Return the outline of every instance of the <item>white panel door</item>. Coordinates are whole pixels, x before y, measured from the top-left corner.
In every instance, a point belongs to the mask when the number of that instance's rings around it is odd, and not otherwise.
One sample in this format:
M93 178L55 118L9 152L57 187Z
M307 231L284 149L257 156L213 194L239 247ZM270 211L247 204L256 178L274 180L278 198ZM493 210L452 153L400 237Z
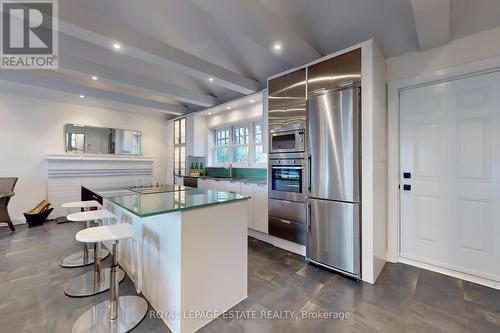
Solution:
M500 73L496 72L402 91L400 95L401 127L401 243L400 256L500 282ZM411 190L403 188L404 184L411 185ZM404 173L411 173L411 178L405 178Z

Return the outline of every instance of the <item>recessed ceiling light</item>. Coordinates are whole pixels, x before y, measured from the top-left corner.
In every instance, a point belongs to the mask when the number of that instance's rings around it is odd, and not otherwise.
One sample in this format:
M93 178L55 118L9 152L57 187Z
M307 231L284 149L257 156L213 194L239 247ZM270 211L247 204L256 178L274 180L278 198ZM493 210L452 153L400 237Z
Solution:
M117 50L121 49L121 45L117 43L114 43L113 46L113 48Z
M212 112L208 112L208 115L212 115Z
M273 44L273 48L275 51L279 51L283 48L282 47L281 43L277 42Z
M254 103L254 100L252 99L251 98L250 103Z
M211 82L215 81L214 80L211 76L208 80Z
M82 95L79 95L80 98L84 98L86 96Z
M228 110L230 110L232 108L229 106L225 108Z
M96 76L92 76L91 79L97 81L98 79L98 77Z

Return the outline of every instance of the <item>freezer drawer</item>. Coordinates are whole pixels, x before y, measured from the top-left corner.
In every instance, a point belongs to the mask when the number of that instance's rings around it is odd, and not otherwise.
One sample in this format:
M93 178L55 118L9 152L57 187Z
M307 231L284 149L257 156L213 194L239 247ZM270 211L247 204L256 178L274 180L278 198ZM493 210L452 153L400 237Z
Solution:
M306 254L307 258L336 269L344 271L353 275L359 276L360 272L360 251L359 204L313 199L309 199L307 210L308 216Z
M306 225L303 223L299 223L292 221L271 216L269 216L269 234L273 236L293 242L303 245L307 244L306 243Z
M306 204L302 203L284 200L269 199L269 215L276 218L293 221L297 223L306 224Z

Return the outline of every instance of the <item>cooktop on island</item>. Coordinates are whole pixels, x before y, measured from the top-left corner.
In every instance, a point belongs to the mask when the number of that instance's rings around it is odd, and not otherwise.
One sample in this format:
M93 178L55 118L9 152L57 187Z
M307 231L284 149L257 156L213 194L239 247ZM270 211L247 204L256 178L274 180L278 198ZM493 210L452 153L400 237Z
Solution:
M168 192L183 191L187 189L186 187L179 185L171 185L157 184L155 185L151 184L153 185L137 186L131 186L127 187L128 190L141 194L148 194L161 193Z

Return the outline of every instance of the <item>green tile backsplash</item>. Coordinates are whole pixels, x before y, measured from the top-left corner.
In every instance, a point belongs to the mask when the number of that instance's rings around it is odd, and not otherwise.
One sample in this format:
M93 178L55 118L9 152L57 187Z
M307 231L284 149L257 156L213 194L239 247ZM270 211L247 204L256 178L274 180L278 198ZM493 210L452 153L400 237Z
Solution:
M267 169L263 168L233 168L232 172L234 178L248 179L267 179ZM205 175L212 177L229 177L229 171L223 168L219 167L205 167Z

